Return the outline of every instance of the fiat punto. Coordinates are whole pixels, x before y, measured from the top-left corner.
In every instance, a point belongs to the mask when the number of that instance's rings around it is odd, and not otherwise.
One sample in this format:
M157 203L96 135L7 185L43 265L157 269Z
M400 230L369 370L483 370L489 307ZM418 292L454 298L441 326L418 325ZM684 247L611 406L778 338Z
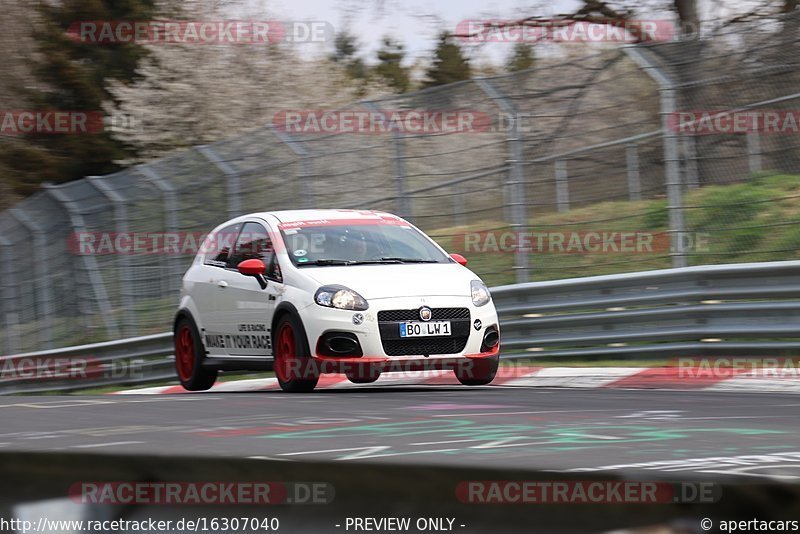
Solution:
M498 368L500 337L498 318L487 286L467 267L463 256L446 253L435 241L404 219L386 212L343 210L298 210L256 213L232 219L211 231L184 277L180 305L174 321L175 359L178 378L186 390L206 390L213 385L220 371L273 369L283 391L310 392L324 373L343 373L354 383L370 383L384 374L442 369L451 370L464 385L483 385L492 382Z

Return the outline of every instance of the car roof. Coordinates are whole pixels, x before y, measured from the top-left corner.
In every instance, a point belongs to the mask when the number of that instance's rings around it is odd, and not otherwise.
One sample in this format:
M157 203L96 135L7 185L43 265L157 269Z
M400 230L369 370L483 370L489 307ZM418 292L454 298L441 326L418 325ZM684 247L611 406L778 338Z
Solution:
M251 217L259 217L263 218L267 215L275 217L282 223L305 221L325 220L354 220L363 219L367 220L379 218L391 218L396 219L400 217L382 211L364 210L338 209L306 209L302 210L287 210L257 213L250 214Z

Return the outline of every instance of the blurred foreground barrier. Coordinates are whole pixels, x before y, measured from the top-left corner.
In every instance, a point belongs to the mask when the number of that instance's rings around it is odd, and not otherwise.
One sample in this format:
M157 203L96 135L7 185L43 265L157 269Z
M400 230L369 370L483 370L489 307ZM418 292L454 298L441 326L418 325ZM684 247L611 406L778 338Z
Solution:
M281 532L314 532L363 531L367 529L344 528L353 518L410 518L412 528L394 529L399 532L595 533L599 532L702 533L700 525L717 527L723 522L751 522L737 531L754 532L762 522L791 520L800 514L800 487L796 480L779 480L704 473L673 472L669 473L612 471L601 473L568 473L536 470L536 466L522 464L512 469L481 468L474 465L394 464L387 462L310 462L224 457L138 454L34 453L3 451L0 455L0 474L5 482L0 488L0 509L5 517L24 517L36 524L40 518L93 520L172 521L206 519L208 525L247 518L278 520ZM238 484L269 483L271 488L287 487L286 498L272 505L187 503L179 504L153 504L140 497L125 504L108 504L108 499L95 499L97 487L110 488L131 485L164 486L178 482L184 487L194 483ZM545 487L598 487L608 488L609 499L593 502L596 492L548 494ZM324 502L293 498L291 488L311 486L325 487ZM489 495L471 488L492 486L511 487L517 484L539 489L530 492L504 491ZM413 528L436 519L446 519L450 528ZM651 500L628 488L659 487ZM76 499L76 491L89 486L87 499ZM669 489L710 488L701 494ZM244 532L268 532L265 528L240 531Z
M800 261L704 266L511 285L493 288L492 293L501 321L503 359L551 357L663 359L681 356L796 356L800 351ZM0 393L59 391L120 384L151 383L173 379L172 334L155 335L0 358Z

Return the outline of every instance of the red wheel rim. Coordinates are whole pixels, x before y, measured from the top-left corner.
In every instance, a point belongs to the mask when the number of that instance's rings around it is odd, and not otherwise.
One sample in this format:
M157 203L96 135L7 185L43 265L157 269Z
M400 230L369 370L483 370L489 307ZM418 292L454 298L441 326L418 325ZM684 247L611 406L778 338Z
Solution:
M280 327L275 354L275 371L279 380L286 383L295 377L291 376L296 373L297 369L296 364L297 358L295 338L292 326L286 322Z
M176 366L180 380L187 381L191 380L193 372L195 355L192 331L189 326L184 326L179 330L176 342Z

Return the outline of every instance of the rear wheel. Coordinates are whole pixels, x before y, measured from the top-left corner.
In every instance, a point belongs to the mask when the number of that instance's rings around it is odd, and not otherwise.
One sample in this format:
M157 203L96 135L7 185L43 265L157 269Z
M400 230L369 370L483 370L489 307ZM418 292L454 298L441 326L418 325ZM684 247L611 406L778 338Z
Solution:
M280 319L273 335L274 359L274 370L281 389L287 392L311 392L316 386L319 379L319 373L310 354L307 342L304 338L302 326L298 319L291 315L287 315Z
M464 385L473 386L482 385L486 385L492 382L496 375L499 364L499 356L493 356L491 357L471 359L458 365L455 370L456 378Z
M179 321L174 334L176 371L181 384L188 391L201 391L209 389L215 382L219 373L215 370L210 370L202 367L202 362L204 358L204 348L196 327L191 320L184 318Z

